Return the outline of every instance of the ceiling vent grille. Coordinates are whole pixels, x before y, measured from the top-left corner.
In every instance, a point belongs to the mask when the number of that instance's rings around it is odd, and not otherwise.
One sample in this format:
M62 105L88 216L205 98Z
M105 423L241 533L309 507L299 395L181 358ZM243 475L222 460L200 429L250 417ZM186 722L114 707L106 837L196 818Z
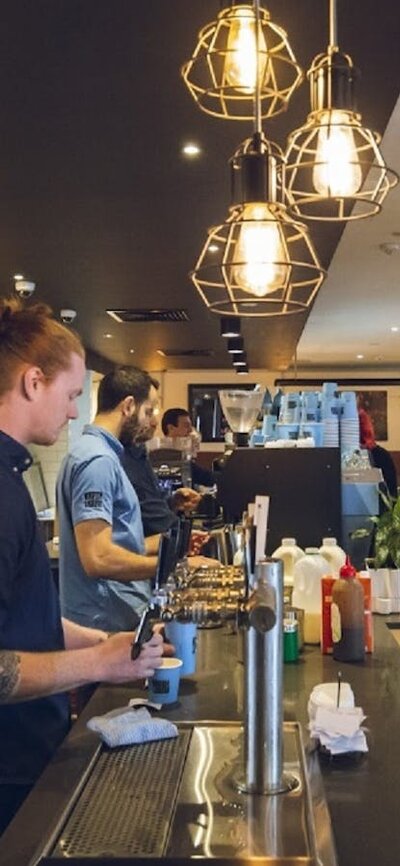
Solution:
M105 311L117 321L121 323L139 323L162 322L170 323L181 322L186 322L190 320L186 309L170 309L154 308L150 309L140 308L131 308L127 309L109 309Z
M166 349L161 351L162 355L169 358L176 357L211 357L215 354L212 350L206 349L184 349L180 350L174 349Z

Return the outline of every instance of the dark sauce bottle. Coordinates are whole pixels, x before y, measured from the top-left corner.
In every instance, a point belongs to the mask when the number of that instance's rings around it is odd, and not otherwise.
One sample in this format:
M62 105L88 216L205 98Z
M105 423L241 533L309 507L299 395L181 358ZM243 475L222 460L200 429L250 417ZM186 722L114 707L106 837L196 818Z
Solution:
M356 575L356 569L352 566L347 556L346 563L340 570L340 576L333 585L332 593L331 619L333 642L333 658L342 662L358 662L364 660L365 652L364 613L364 594L362 585Z

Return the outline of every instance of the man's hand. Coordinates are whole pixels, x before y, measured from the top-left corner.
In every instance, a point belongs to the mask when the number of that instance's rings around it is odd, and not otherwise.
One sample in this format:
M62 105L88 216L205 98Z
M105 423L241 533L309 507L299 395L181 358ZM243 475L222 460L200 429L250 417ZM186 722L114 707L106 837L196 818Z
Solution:
M164 643L161 634L153 634L149 641L143 644L138 658L132 661L131 657L132 633L123 632L113 636L96 648L102 659L102 664L100 669L101 679L105 681L111 681L115 683L122 683L131 681L135 679L143 679L153 676L155 669L161 666L164 647Z
M190 488L183 487L175 491L171 498L171 502L172 506L175 511L184 511L185 514L188 514L197 508L201 497L199 493Z
M188 556L191 557L199 555L203 546L210 539L210 534L207 532L199 530L196 530L191 532Z
M217 568L221 567L220 561L212 558L199 555L200 556L190 556L188 562L190 569L195 568L200 568L208 567Z
M162 621L154 624L153 629L153 633L156 634L161 635L164 641L163 646L163 656L174 656L175 652L175 647L171 644L165 641L164 638L165 625Z

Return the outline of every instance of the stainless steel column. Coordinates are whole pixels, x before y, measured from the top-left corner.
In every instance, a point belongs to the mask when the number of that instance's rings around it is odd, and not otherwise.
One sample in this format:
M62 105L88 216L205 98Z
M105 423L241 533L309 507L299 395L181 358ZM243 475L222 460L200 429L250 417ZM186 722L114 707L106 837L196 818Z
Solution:
M280 793L291 787L290 781L283 778L283 708L282 691L283 667L283 562L271 558L263 561L256 566L255 589L248 603L248 626L245 649L245 703L244 736L245 782L241 787L249 793Z

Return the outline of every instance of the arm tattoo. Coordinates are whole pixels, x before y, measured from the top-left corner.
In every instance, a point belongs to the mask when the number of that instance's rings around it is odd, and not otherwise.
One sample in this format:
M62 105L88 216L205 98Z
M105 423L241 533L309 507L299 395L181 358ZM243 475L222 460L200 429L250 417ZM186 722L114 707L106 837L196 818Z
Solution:
M5 704L9 702L17 690L20 680L20 656L15 651L0 651L0 704Z

